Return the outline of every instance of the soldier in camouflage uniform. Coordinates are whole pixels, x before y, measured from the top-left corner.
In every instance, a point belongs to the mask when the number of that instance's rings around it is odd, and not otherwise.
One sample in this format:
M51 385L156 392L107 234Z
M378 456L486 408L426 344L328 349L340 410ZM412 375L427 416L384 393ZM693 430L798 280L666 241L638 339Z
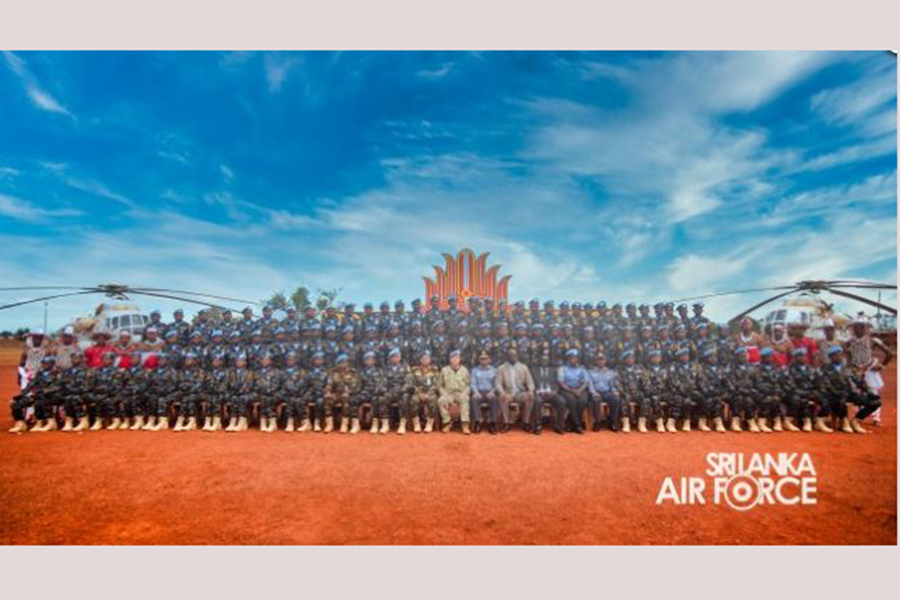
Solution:
M419 364L411 369L412 385L413 389L410 404L414 432L418 433L422 430L426 433L431 433L438 414L439 381L440 371L432 362L430 352L424 352L419 359ZM421 428L419 413L424 413L425 417L424 429Z
M8 432L13 433L23 433L28 431L26 420L27 409L33 407L38 421L37 425L30 430L34 432L44 432L56 430L57 424L53 410L59 402L62 388L59 374L54 370L55 362L53 355L46 355L41 358L40 368L22 391L12 399L11 407L14 426Z
M642 433L647 433L646 426L647 422L649 405L643 398L643 374L641 368L635 365L634 350L627 350L620 357L621 361L618 368L618 375L616 379L616 390L622 404L622 419L631 419L631 405L635 403L638 407L638 423L637 430Z
M168 355L162 353L159 357L157 366L148 373L148 404L146 409L147 419L144 429L155 431L167 430L169 426L168 419L169 400L177 395L177 372L175 368L170 362Z
M334 408L336 404L341 405L343 419L347 420L351 415L358 416L356 403L359 386L359 377L355 369L349 365L348 358L344 355L339 355L336 359L335 366L331 371L328 378L325 393L323 410L325 425L322 433L331 433L334 429ZM341 429L347 430L342 423Z
M204 372L200 367L197 356L191 352L184 354L184 363L177 373L177 393L179 406L178 417L173 431L179 432L184 431L192 431L197 429L197 410L203 398L202 394L204 383Z
M707 420L713 420L715 431L721 433L726 432L722 418L722 408L723 396L727 389L727 369L718 364L717 354L714 347L708 347L704 355L704 363L697 376L696 383L698 393L695 398L699 414ZM680 357L686 356L686 349L679 349L679 360L688 360ZM702 426L700 430L705 430Z
M840 420L840 431L847 433L869 433L862 426L862 421L881 406L881 399L865 387L864 381L855 379L851 370L843 363L843 350L841 346L834 344L827 351L829 362L822 367L823 401L828 404L832 414ZM847 406L848 402L855 404L860 408L854 418L850 420Z
M785 428L789 431L796 431L795 422L801 424L802 431L809 432L813 430L811 402L820 399L821 391L821 382L818 372L811 366L807 364L807 352L805 347L793 349L791 362L786 371L784 381L785 395L788 411ZM829 427L819 429L831 432Z
M703 411L704 399L699 392L698 381L702 374L702 370L700 366L689 361L689 351L686 348L676 351L675 361L668 366L669 376L669 396L671 405L676 406L684 419L684 430L689 432L692 418L692 409L696 404L698 408L698 430L705 432L711 431L708 425L708 413Z
M228 384L225 405L229 415L229 425L225 428L226 432L246 431L248 427L248 413L254 397L254 372L247 367L247 362L245 354L237 354L232 362L233 366L228 373Z
M379 427L378 410L383 401L382 397L386 394L386 383L383 370L377 364L377 354L373 351L369 351L364 354L362 367L359 373L359 386L356 403L359 410L368 403L370 409L371 421L370 433L379 433ZM350 433L355 434L360 431L360 420L359 415L354 415L352 419ZM342 424L342 433L345 428Z
M89 426L88 418L85 411L84 400L90 390L92 371L85 366L81 353L76 353L71 356L72 365L61 374L62 392L62 399L66 415L65 424L62 431L82 432L87 430Z
M754 385L757 410L757 422L761 430L766 431L763 427L768 428L768 422L770 418L772 423L771 432L783 432L781 409L781 392L784 376L784 370L772 360L774 350L768 347L760 349L760 362L755 371Z
M299 416L298 407L300 400L305 393L304 386L306 379L306 373L302 367L298 365L298 355L293 352L289 352L284 356L285 366L281 373L282 379L278 397L278 401L283 407L283 413L286 417L285 432L290 433L295 432L295 420Z
M122 429L128 428L128 417L134 418L134 423L130 426L130 430L139 430L144 428L146 399L148 390L148 371L142 363L142 353L136 349L131 356L131 365L126 371L123 393L124 416Z
M648 358L650 363L642 369L641 386L641 392L638 402L639 414L655 422L657 432L662 433L668 432L677 433L676 420L681 417L682 407L679 402L680 397L670 393L669 371L661 363L661 352L657 350L650 350ZM687 430L690 430L690 416L684 420L688 425ZM634 359L629 356L626 360L626 366ZM665 412L668 412L668 419L664 417Z
M755 381L757 376L755 367L747 363L747 351L743 346L734 349L731 353L734 357L734 363L728 370L726 378L729 404L731 413L731 431L736 432L743 431L741 424L743 419L747 424L748 430L755 433L766 432L771 432L763 421L764 430L758 426L756 418L757 411Z
M388 363L384 370L386 388L380 404L378 417L381 421L381 428L380 433L385 434L390 433L390 409L393 404L398 405L399 419L397 434L402 435L406 433L407 419L411 418L409 397L413 389L411 372L409 366L402 361L402 354L399 348L395 348L390 351L388 358Z
M203 388L203 395L206 400L206 407L203 431L212 432L221 430L221 412L228 395L229 379L230 372L225 368L222 354L213 355L209 371L204 379Z
M112 417L116 391L115 386L115 377L117 369L113 365L114 354L107 353L102 356L102 366L96 370L88 400L89 411L94 413L94 422L91 427L90 431L98 431L104 427L104 419Z
M276 412L282 381L281 372L273 364L272 356L267 353L263 353L260 358L260 368L255 375L253 389L255 403L259 404L260 418L260 431L267 433L275 432L277 428Z

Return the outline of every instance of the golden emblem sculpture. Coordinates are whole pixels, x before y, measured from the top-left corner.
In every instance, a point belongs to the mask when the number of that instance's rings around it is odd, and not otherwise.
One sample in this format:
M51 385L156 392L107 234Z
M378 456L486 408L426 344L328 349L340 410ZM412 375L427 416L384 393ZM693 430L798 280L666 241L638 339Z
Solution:
M444 268L434 265L435 278L424 277L426 303L430 305L432 296L437 296L441 309L447 308L449 298L454 295L458 300L459 309L468 311L468 298L474 296L484 299L491 298L495 303L508 298L508 286L511 275L506 275L498 280L500 265L487 266L488 252L476 256L469 248L464 248L454 256L448 253L441 254L445 260Z

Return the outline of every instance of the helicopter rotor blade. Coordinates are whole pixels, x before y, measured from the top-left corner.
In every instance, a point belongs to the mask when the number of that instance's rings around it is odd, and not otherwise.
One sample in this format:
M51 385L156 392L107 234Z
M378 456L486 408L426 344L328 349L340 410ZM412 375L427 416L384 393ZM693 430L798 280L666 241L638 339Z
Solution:
M186 298L172 295L131 289L129 293L136 295L141 295L162 298L197 304L209 307L225 310L235 310L221 305L215 304L201 300Z
M834 288L868 289L875 289L896 290L898 286L886 284L833 284L826 286L826 290Z
M768 291L775 291L787 289L795 289L797 286L775 286L777 287L756 288L713 293L704 295L674 300L673 302L677 303L703 299L727 295Z
M797 292L800 288L793 288L788 291L774 296L755 305L729 320L729 324L740 320L750 313L761 307L787 295Z
M0 306L0 310L3 310L33 303L38 302L60 298L81 295L103 293L98 290L87 290L85 291L73 292L61 294L57 294L33 299Z
M139 293L143 291L162 293L167 293L187 295L211 298L221 300L239 303L259 305L261 303L253 301L233 298L215 295L188 291L159 288L152 288L136 287L134 288L129 288L132 292Z
M49 290L93 290L98 288L91 286L29 286L25 287L0 287L0 292L15 291Z
M830 293L849 298L889 312L897 316L897 309L893 307L880 303L858 295L843 291L829 289Z

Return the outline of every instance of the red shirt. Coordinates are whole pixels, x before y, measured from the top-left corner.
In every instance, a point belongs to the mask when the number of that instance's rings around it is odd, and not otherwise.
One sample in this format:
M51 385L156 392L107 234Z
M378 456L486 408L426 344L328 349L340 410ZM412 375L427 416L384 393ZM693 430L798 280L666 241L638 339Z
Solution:
M111 346L111 350L116 356L114 362L114 366L124 369L132 366L131 354L135 351L135 346L131 344L124 346L118 343Z
M795 349L801 347L806 348L806 362L810 365L814 365L815 359L818 352L818 344L812 338L804 337L799 340L791 339L792 348Z
M103 366L103 360L102 362L103 355L113 352L113 348L108 344L101 345L94 345L88 348L84 353L86 365L90 368L99 368Z

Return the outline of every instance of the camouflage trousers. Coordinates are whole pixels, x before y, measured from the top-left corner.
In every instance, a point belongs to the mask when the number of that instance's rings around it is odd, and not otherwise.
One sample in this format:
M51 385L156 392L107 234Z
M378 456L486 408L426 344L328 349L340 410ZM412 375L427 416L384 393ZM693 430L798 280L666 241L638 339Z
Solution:
M224 406L227 407L230 417L247 417L254 400L254 395L250 393L230 393L224 397Z
M750 419L755 418L757 414L757 406L754 397L748 393L733 393L729 395L728 402L729 407L732 417L736 417Z
M339 393L325 394L324 401L320 413L322 417L333 417L335 412L335 407L340 407L342 411L342 416L355 419L358 415L358 409L357 396L346 392Z
M423 414L426 419L436 419L439 413L437 389L418 391L413 392L410 398L409 409L410 418L415 418Z

